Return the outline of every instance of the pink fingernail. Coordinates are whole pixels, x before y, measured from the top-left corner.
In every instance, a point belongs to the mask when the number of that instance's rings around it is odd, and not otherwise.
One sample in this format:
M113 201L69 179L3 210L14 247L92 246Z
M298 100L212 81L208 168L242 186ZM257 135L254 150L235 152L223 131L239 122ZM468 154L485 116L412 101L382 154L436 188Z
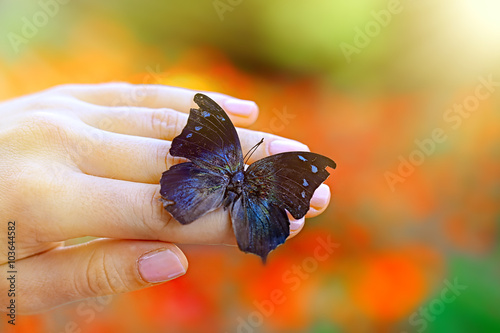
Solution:
M140 274L145 281L152 283L164 282L175 278L185 274L186 270L179 258L174 252L168 249L160 249L160 250L149 252L141 256L138 261L138 265Z
M309 151L309 147L299 142L291 140L275 140L270 143L269 150L270 154L275 154L292 151Z
M228 99L224 102L224 106L227 111L235 115L248 116L255 112L258 108L255 102L246 100L232 99Z
M316 190L314 193L310 203L312 207L316 208L317 209L322 209L326 206L328 205L330 198L330 190L329 186L325 184L321 184Z
M290 219L290 231L292 231L293 232L298 230L301 229L306 219L302 218L298 220L292 219Z

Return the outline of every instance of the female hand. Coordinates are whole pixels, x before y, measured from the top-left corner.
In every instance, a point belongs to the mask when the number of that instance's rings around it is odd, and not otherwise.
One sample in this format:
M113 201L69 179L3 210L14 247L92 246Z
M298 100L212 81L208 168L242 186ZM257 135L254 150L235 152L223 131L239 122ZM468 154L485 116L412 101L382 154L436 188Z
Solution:
M0 265L2 273L0 280L0 307L5 310L9 302L7 291L10 284L6 279L8 268L8 221L15 222L15 267L22 281L16 283L17 313L32 313L80 299L126 292L163 282L185 274L188 265L186 257L173 243L222 244L236 244L228 212L221 209L211 212L195 223L182 225L173 219L159 201L159 180L163 171L180 160L167 155L172 140L185 126L195 91L159 85L134 85L122 83L89 85L67 85L5 102L0 105L0 220L5 229L0 232ZM285 151L308 149L303 144L266 133L238 129L243 151L247 151L263 137L265 142L252 157L251 163L268 155ZM254 103L215 93L207 94L225 108L236 126L247 126L257 118L258 108ZM328 206L330 192L325 184L315 192L307 217L318 215ZM91 235L100 239L74 246L64 246L64 240ZM304 219L291 222L292 236L301 230Z

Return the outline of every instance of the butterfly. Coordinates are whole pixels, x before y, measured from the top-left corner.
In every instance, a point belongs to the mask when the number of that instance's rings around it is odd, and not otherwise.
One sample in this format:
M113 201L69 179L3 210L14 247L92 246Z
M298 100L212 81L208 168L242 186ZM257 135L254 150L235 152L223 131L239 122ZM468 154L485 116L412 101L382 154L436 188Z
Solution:
M264 263L269 253L286 240L289 235L289 220L286 210L296 219L302 218L309 209L311 197L320 184L329 176L326 167L336 168L335 162L327 157L309 152L287 152L268 156L253 163L246 168L239 138L235 128L225 111L214 101L204 94L199 93L194 96L194 101L199 108L191 108L186 126L172 142L169 153L173 156L186 158L190 161L176 164L162 174L160 182L160 193L164 208L181 224L189 224L206 214L221 207L230 211L232 225L239 249L244 252L259 255ZM263 140L248 152L253 152Z

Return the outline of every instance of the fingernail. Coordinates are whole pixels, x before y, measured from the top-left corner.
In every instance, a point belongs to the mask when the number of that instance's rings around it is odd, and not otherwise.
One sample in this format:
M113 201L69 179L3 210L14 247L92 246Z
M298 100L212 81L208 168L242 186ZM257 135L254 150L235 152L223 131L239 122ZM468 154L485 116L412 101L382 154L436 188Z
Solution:
M152 283L164 282L175 278L185 274L186 270L179 258L174 252L168 249L163 249L146 253L139 258L138 265L140 274L145 281Z
M270 143L269 150L270 154L275 154L292 151L309 151L309 147L299 142L291 140L275 140Z
M255 112L258 108L255 102L246 100L232 99L228 99L224 102L224 106L227 111L235 115L248 116Z
M310 203L312 207L318 209L322 209L327 205L328 205L330 198L330 190L329 186L325 184L321 184L316 190L314 193Z
M298 220L291 219L290 222L290 231L294 232L295 231L300 230L304 224L305 220L306 219L302 218Z

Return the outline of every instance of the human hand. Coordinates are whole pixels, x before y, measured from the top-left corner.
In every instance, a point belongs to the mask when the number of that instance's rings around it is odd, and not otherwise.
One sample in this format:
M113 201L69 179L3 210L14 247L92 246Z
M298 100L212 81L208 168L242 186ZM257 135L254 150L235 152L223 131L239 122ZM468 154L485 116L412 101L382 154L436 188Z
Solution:
M0 220L6 227L0 233L0 265L3 274L0 280L0 306L5 310L8 303L7 258L8 240L6 223L15 221L16 269L23 280L16 284L17 313L33 313L79 299L128 292L169 280L185 274L188 264L186 257L173 243L220 244L236 244L228 212L220 209L207 214L194 224L182 225L174 220L159 201L159 180L163 171L182 160L167 155L172 139L181 132L187 121L189 109L196 106L193 101L195 91L159 85L134 85L122 83L91 85L68 85L0 103ZM250 163L271 154L287 151L309 149L300 143L270 134L238 128L243 152L247 151L263 137L265 142L252 156ZM215 93L206 93L227 110L235 126L248 126L257 118L258 108L254 103ZM330 195L328 185L321 185L316 191L307 217L318 215L328 206ZM64 240L84 236L103 238L74 246L64 246ZM305 222L291 220L291 237L299 232Z

